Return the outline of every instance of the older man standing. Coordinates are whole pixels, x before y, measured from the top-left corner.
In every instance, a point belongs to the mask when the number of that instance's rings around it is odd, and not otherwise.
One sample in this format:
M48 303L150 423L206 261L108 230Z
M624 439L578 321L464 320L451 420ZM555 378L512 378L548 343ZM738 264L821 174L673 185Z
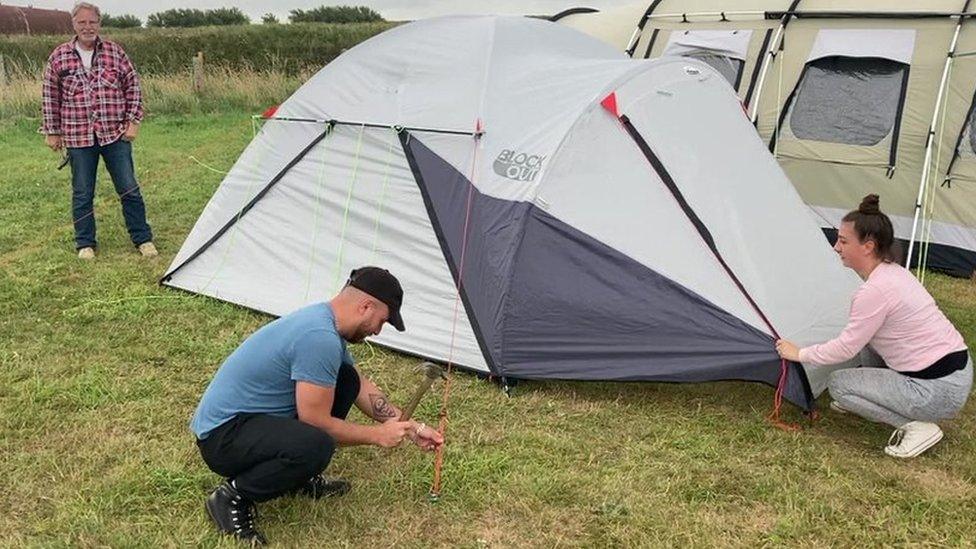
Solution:
M99 37L101 16L98 6L85 2L78 2L72 10L72 23L76 34L71 40L56 47L49 57L43 79L43 124L41 131L46 137L46 144L55 152L66 148L72 172L72 205L76 246L79 258L93 260L97 246L93 205L99 156L103 159L122 203L123 215L131 240L144 257L158 256L146 218L145 207L135 176L132 155L132 141L136 138L143 113L138 75L124 51L119 45Z

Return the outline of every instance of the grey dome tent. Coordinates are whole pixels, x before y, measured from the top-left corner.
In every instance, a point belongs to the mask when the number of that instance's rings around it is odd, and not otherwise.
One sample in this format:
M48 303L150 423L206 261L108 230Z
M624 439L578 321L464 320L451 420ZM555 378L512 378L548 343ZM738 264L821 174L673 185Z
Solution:
M827 369L780 363L772 345L776 334L805 344L832 337L842 329L857 278L841 266L791 185L754 131L723 76L703 63L681 59L637 61L582 33L549 22L515 17L450 17L405 24L364 42L327 65L276 110L238 160L203 211L163 279L164 284L278 315L334 295L354 267L371 263L390 269L403 284L405 333L388 330L371 340L387 347L503 377L530 379L695 381L748 380L780 387L784 397L807 410L823 387Z

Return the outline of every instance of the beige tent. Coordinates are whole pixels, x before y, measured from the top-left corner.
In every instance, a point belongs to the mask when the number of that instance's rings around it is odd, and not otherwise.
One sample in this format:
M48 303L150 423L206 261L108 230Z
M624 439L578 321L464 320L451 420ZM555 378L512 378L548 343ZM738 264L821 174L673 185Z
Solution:
M912 262L965 277L976 272L976 121L972 115L976 88L976 10L969 0L860 0L855 3L836 0L740 0L734 3L720 0L656 0L605 11L569 10L552 18L624 49L635 59L674 55L698 58L714 67L736 91L754 124L828 235L834 232L842 215L854 207L866 193L879 193Z

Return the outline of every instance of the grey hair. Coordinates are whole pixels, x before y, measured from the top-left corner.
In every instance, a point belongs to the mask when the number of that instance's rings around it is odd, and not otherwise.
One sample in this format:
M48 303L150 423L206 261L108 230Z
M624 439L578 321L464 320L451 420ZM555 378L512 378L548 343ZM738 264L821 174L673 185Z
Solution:
M80 10L85 9L93 11L100 20L101 18L101 13L99 7L91 3L82 1L75 4L71 11L71 17L74 18Z

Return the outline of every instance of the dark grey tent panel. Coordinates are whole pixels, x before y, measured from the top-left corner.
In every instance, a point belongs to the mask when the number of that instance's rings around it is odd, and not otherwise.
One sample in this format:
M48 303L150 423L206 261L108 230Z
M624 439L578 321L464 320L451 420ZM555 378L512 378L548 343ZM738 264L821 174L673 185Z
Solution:
M971 110L964 130L968 133L967 143L961 146L968 146L969 150L964 153L968 156L976 155L976 117L973 116L973 111Z
M462 272L462 294L470 319L495 373L508 377L591 380L645 380L693 382L731 379L763 382L776 387L780 374L780 363L770 337L693 292L528 203L503 200L482 194L458 171L412 135L401 139L447 258L455 273ZM807 410L812 407L812 398L803 373L792 365L784 397Z
M790 118L790 128L796 138L853 145L872 146L879 143L892 132L901 106L904 80L907 76L907 65L887 59L832 56L815 60L807 64L800 82Z
M694 382L729 379L760 381L776 387L780 371L780 360L772 349L773 339L678 284L540 210L531 207L507 296L503 334L505 343L504 366L515 377L540 378L642 380ZM808 391L796 383L787 389L791 401L808 410L811 404Z
M470 205L473 219L468 219L469 193L478 194L467 178L421 143L417 136L405 131L400 136L407 160L423 196L427 211L455 281L460 280L460 292L471 324L490 369L496 374L503 375L498 369L501 341L497 329L500 324L502 302L497 297L504 295L512 252L520 235L520 220L526 213L528 204L501 200L486 204Z

